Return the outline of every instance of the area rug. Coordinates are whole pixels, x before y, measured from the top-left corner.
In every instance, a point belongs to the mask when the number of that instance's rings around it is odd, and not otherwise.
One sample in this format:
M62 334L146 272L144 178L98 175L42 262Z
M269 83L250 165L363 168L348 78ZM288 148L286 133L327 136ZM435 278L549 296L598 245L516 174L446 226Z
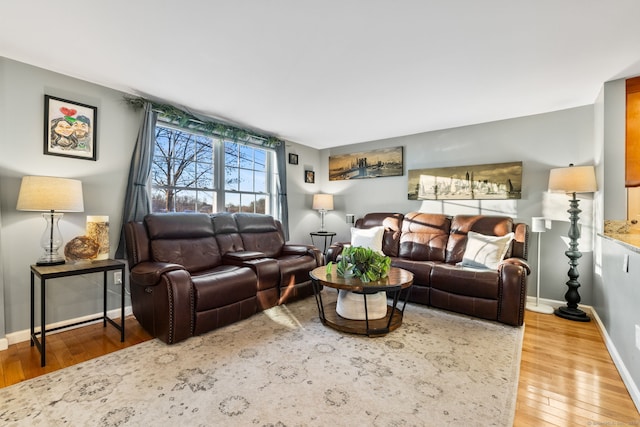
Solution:
M342 333L323 325L319 320L314 297L273 308L240 322L170 346L158 340L153 340L24 382L0 390L0 424L22 426L411 426L511 426L514 414L523 329L472 318L408 303L402 326L385 336L372 338ZM325 300L335 299L335 292L326 290Z

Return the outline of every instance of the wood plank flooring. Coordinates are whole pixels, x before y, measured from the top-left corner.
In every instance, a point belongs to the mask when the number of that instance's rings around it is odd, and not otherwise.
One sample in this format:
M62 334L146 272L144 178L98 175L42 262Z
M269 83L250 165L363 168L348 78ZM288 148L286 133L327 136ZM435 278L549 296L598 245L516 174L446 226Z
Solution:
M640 415L634 405L607 351L599 330L595 322L584 323L565 320L552 315L545 315L527 311L525 315L525 329L514 426L640 426ZM11 345L8 350L0 351L0 388L152 339L131 315L126 322L126 342L120 343L118 330L111 327L103 328L101 323L85 326L77 329L47 335L47 366L42 369L39 365L40 358L37 349L26 342Z

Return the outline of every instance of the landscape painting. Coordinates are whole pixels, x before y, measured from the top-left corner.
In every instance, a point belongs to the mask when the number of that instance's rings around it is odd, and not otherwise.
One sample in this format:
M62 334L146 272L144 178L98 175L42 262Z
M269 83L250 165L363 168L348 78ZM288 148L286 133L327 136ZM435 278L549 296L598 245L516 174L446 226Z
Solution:
M329 177L330 181L399 176L403 175L403 147L395 147L341 155L329 156Z
M408 200L481 200L520 199L522 186L522 162L504 163L409 170L408 175Z

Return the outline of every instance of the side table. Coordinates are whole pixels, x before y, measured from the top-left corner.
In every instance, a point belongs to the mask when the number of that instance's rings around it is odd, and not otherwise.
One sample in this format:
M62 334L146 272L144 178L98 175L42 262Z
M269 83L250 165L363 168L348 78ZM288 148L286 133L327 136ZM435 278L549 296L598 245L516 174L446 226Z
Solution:
M31 346L36 346L41 353L41 367L46 366L46 333L102 319L104 328L108 322L121 332L121 342L124 342L125 326L125 263L110 259L108 260L100 260L82 264L68 264L49 266L31 265L30 286L30 322ZM55 328L46 329L46 302L45 293L47 280L52 279L101 272L103 273L103 315L98 317ZM107 272L120 269L121 275L121 319L119 324L107 316ZM41 324L40 331L35 332L35 304L34 300L35 290L35 276L40 277L40 308Z
M319 231L317 232L312 232L310 233L312 244L312 245L316 246L315 242L314 241L314 237L324 237L323 254L326 254L327 247L331 245L333 240L333 237L336 236L336 232L323 231ZM327 245L327 239L329 243Z

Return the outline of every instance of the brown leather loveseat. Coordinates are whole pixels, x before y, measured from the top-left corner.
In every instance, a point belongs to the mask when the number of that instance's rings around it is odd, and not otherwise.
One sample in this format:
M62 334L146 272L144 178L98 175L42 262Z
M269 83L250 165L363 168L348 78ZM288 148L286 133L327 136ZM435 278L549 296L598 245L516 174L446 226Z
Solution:
M309 271L324 263L322 252L310 245L286 245L280 222L267 215L242 213L228 214L171 213L173 214L148 214L142 222L131 222L125 225L125 234L130 273L131 300L133 312L139 322L151 335L171 344L251 316L258 311L311 295L313 291L309 278Z
M452 216L417 212L405 213L370 213L357 220L355 228L366 229L384 226L382 250L392 261L392 266L409 270L415 275L409 301L415 302L516 326L523 325L527 285L527 278L531 271L527 263L528 239L528 226L523 223L515 223L511 217L478 215L460 215ZM513 232L513 237L502 260L493 269L473 264L465 266L463 261L470 231L485 236L504 236ZM345 243L336 243L330 247L327 253L327 261L335 261Z

